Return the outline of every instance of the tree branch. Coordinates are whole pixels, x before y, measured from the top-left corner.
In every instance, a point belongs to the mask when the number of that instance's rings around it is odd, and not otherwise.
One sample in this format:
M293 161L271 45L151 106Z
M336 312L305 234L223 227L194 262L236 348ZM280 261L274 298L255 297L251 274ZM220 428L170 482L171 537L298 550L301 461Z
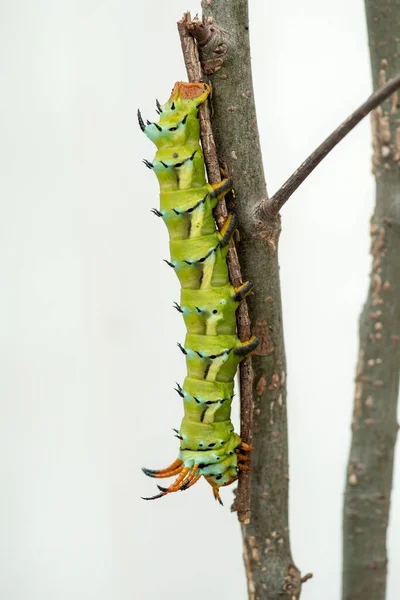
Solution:
M287 180L275 194L268 200L263 203L262 208L262 214L270 218L278 214L285 203L301 184L331 150L367 115L393 94L400 88L400 75L396 75L387 83L377 90L324 140Z
M360 320L360 337L352 429L353 433L348 465L343 517L343 600L385 599L387 568L386 533L388 523L392 483L394 450L397 432L397 407L399 388L400 361L400 137L398 96L395 91L391 98L376 109L372 116L373 150L373 165L376 178L376 207L371 222L371 252L373 260L368 296ZM387 0L365 0L374 89L383 88L387 79L400 72L400 57L398 51L398 24L400 20L400 3Z
M240 368L241 428L240 433L242 440L252 445L253 405L252 389L253 385L253 374L250 357L241 361ZM214 140L211 127L209 104L203 103L200 108L199 117L201 129L201 139L209 183L214 184L221 181L221 174ZM203 79L197 47L191 34L196 23L191 21L190 13L186 12L177 25L181 41L182 50L189 81L199 81ZM251 471L240 471L234 508L237 512L239 521L243 523L249 523L251 516L250 505L251 483ZM251 336L250 322L246 300L242 300L236 312L238 335L241 341L248 340ZM227 260L230 279L233 286L238 287L242 282L242 275L235 246L233 241L229 248ZM218 227L222 227L228 214L225 201L223 198L218 204L214 212Z
M254 333L261 337L261 344L252 357L254 373L253 395L254 413L252 468L251 523L243 526L244 552L250 600L276 599L284 597L294 600L300 596L302 581L291 555L288 524L288 463L286 397L286 363L283 338L281 300L277 249L280 230L279 216L259 218L260 208L267 196L255 111L250 62L247 0L237 0L231 3L220 1L203 1L203 21L195 20L190 23L191 31L197 40L203 73L208 74L213 90L212 104L213 108L212 123L219 162L234 181L234 198L229 201L238 216L240 240L237 245L243 277L255 281L255 293L248 301L250 317Z

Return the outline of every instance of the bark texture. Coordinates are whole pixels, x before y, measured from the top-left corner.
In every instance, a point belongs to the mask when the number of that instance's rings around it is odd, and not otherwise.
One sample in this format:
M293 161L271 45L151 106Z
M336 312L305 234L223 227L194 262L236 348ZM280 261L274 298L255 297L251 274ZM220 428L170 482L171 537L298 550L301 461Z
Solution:
M290 548L288 520L288 456L286 402L286 365L283 334L278 257L277 253L280 230L280 217L268 218L262 209L267 196L258 132L251 76L247 0L238 0L228 3L221 0L205 0L203 4L203 33L197 36L203 70L208 75L214 92L212 100L213 111L212 120L213 131L220 163L234 180L234 195L228 208L236 212L240 239L236 242L244 281L249 279L255 282L255 294L248 299L249 312L254 334L261 338L261 344L252 357L254 376L253 394L254 406L252 469L251 523L243 526L244 552L250 600L269 600L296 599L300 596L301 576L293 561Z
M386 539L392 483L394 450L397 432L397 405L399 390L400 356L400 118L399 94L395 93L372 113L373 153L373 168L376 179L376 206L371 222L371 243L372 265L368 296L360 320L360 340L355 392L351 447L347 473L343 520L343 600L384 600L386 591L387 562ZM400 0L365 0L373 81L375 90L400 72Z

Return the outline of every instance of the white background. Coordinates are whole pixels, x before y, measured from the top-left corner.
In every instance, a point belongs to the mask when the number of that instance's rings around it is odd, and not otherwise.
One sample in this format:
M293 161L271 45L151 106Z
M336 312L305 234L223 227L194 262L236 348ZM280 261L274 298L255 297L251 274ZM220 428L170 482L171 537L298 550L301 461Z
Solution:
M206 483L157 502L145 503L139 496L154 494L155 484L141 473L140 466L164 467L176 457L177 443L170 428L179 426L182 408L172 386L184 376L184 360L174 344L185 335L181 318L171 307L179 293L177 280L161 260L168 257L166 229L148 210L158 204L156 177L141 164L141 158L151 159L155 150L136 125L137 106L153 120L155 97L165 102L176 79L186 79L175 24L185 9L201 11L197 1L177 0L136 3L132 0L1 0L0 5L0 272L1 280L0 445L0 597L5 600L43 600L220 599L241 600L247 596L237 518L229 512L232 490L224 490L225 508L217 506ZM373 206L374 183L370 171L370 135L368 118L324 161L284 208L280 255L288 366L291 491L289 495L293 557L303 572L314 571L314 579L304 586L303 600L340 600L341 506L348 449L357 343L357 320L367 290L369 221ZM251 1L251 28L254 85L269 193L273 193L314 147L372 91L363 2L313 0L272 2ZM400 547L400 514L393 509L391 517L388 600L398 599ZM397 474L392 505L399 505Z

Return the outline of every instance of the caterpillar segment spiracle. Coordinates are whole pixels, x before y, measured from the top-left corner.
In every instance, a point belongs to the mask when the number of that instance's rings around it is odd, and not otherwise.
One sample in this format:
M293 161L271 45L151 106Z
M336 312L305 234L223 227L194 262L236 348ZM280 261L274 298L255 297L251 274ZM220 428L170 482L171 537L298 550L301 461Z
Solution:
M234 378L239 362L258 346L259 340L256 336L243 343L237 337L235 312L240 302L253 289L253 283L248 281L236 288L230 284L226 260L229 243L235 228L235 216L230 213L221 231L217 230L213 214L216 203L232 188L232 180L225 179L215 186L206 182L203 154L199 143L200 129L198 117L199 106L207 99L211 89L207 84L177 82L168 101L162 107L157 100L158 122L144 121L138 110L139 127L158 148L153 162L144 160L145 165L155 172L160 186L160 209L153 209L153 213L164 221L170 236L170 259L165 262L175 271L181 286L181 297L175 308L182 314L187 330L185 342L178 345L186 359L187 375L182 385L177 384L176 391L183 400L184 416L176 436L180 441L179 457L167 467L159 470L143 469L145 474L156 479L176 477L172 484L167 487L158 486L159 493L145 500L157 499L174 492L188 490L203 476L211 486L215 498L222 504L219 492L220 487L229 485L236 480L240 469L248 470L248 452L252 449L235 433L230 417L232 400L234 395Z

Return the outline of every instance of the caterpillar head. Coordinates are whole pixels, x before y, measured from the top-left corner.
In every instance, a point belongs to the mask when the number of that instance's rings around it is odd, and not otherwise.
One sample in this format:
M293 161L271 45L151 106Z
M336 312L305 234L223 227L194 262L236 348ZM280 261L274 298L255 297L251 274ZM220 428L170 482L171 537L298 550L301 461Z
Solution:
M178 112L188 113L190 114L196 112L200 104L202 104L207 98L211 91L211 89L209 85L203 82L194 82L190 83L182 82L176 82L168 102L170 105L170 109L174 110L173 105Z
M211 91L210 85L200 82L189 83L183 82L176 82L169 99L163 106L157 105L160 116L158 123L147 121L145 125L139 110L138 117L140 127L147 137L157 146L158 150L170 147L174 147L192 142L197 144L199 136L199 123L197 117L199 107L207 98ZM164 162L167 157L163 157Z

